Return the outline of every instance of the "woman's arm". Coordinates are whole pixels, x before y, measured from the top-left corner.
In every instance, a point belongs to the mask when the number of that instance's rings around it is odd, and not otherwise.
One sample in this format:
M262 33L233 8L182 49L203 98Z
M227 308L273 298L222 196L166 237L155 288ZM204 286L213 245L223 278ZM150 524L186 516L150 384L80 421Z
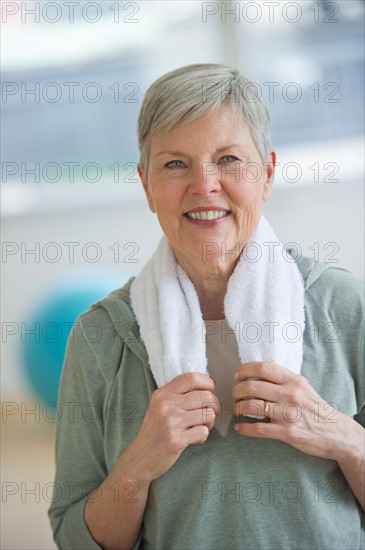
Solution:
M363 510L365 511L365 431L363 427L355 421L348 417L347 416L349 431L346 439L344 442L344 448L343 453L338 456L337 461L346 479Z
M125 361L133 361L131 353L123 354L126 347L110 328L110 318L101 308L81 314L69 338L60 387L58 406L60 410L59 420L56 427L56 474L54 486L54 496L49 513L55 540L58 547L67 550L78 548L100 549L131 548L136 545L147 500L150 482L164 474L176 461L187 445L204 443L215 421L215 411L219 412L219 402L214 393L214 381L209 376L192 372L181 375L153 392L141 426L133 441L121 449L114 448L117 458L112 468L108 470L108 459L104 450L122 443L107 439L108 403L110 388L121 368L126 368ZM86 338L84 327L88 321L99 326L101 336L94 345Z
M365 429L349 416L336 410L320 396L306 379L273 362L252 362L241 366L237 373L238 384L233 388L233 397L235 401L235 412L236 416L248 414L254 410L264 412L264 404L267 400L270 423L240 423L236 425L237 432L247 436L277 439L286 442L302 452L318 457L336 460L341 468L355 496L365 511L365 483L364 479L365 465ZM330 414L331 422L327 421Z
M150 483L165 473L176 461L188 445L204 443L220 409L219 401L214 394L215 387L213 379L203 374L190 372L180 375L164 386L154 391L140 430L136 438L120 456L111 474L89 498L85 508L85 520L94 539L106 550L124 550L132 548L138 537L147 500Z
M120 456L112 472L105 480L88 498L85 508L85 521L93 537L104 550L122 550L131 549L136 543L141 526L148 496L149 482L141 479L133 465L133 442Z

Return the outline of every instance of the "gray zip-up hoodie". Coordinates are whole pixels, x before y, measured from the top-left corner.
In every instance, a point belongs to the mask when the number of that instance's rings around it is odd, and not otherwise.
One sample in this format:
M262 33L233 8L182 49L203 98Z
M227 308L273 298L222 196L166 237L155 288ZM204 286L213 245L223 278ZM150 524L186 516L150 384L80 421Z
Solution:
M304 454L282 441L245 437L234 432L233 421L227 437L223 439L214 428L203 445L190 445L167 473L151 483L142 527L134 549L259 549L301 549L356 550L364 548L365 532L364 516L336 461L319 458ZM126 285L93 305L79 317L69 337L59 393L60 418L56 427L56 472L54 496L49 513L56 543L62 549L99 549L84 521L84 506L88 496L109 474L121 453L137 435L156 384L148 364L148 358L129 300L130 279ZM365 402L364 335L364 287L362 282L348 271L302 257L297 263L304 279L306 324L302 373L320 395L336 408L363 423ZM329 413L328 422L335 421L335 414Z

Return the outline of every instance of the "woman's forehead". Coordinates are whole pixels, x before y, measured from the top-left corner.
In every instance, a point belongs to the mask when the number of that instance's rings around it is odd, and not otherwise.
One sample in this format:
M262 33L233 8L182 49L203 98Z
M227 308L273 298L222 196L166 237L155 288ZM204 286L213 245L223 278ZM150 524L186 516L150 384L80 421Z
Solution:
M216 151L234 145L237 147L241 145L247 147L252 140L251 132L249 126L242 121L233 116L231 112L220 112L215 115L201 117L187 125L176 127L168 132L158 133L151 136L150 143L150 153L158 155L165 151L176 152L183 152L182 149L187 150L196 148L201 146Z

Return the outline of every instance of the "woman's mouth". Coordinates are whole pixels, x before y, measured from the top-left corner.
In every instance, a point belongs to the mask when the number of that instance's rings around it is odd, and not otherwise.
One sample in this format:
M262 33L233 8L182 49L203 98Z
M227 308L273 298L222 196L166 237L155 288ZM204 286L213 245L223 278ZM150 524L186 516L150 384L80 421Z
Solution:
M222 221L232 213L228 210L217 210L211 209L213 210L208 210L192 212L188 212L184 214L184 217L188 219L189 222L199 225L210 226L214 225Z
M186 213L186 214L189 218L201 220L210 220L217 219L221 218L225 216L229 213L229 211L219 210L207 210L209 211L205 211Z

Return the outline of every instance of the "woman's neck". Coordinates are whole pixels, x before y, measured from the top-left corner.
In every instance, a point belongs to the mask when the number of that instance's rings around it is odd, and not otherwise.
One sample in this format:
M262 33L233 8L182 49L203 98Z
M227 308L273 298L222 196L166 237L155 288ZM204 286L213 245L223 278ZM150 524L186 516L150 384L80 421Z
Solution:
M206 274L202 274L193 269L187 269L183 266L189 277L193 283L198 296L203 317L204 320L216 320L225 318L224 309L224 300L226 293L230 273L223 273L219 275Z
M182 254L178 249L173 249L176 259L187 274L192 282L198 295L200 305L202 314L204 320L217 320L225 318L224 309L224 300L226 293L229 279L235 268L237 261L236 257L222 263L220 256L212 258L209 262L196 259Z

